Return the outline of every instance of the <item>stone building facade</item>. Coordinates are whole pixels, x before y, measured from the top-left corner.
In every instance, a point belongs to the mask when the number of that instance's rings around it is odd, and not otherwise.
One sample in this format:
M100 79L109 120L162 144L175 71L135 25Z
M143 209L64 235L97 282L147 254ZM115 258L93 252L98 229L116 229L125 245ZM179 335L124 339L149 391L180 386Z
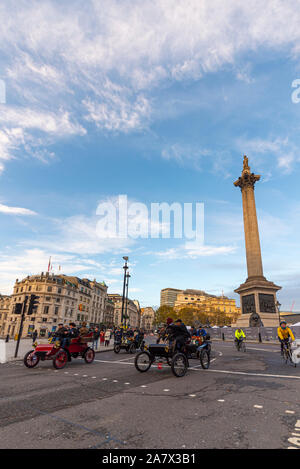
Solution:
M134 300L128 299L127 310L127 314L128 318L126 320L126 324L132 327L139 327L140 321L140 309L138 301ZM108 298L114 303L114 323L116 326L120 326L122 322L122 296L118 294L108 294ZM124 305L124 316L125 312L126 305Z
M141 308L141 314L140 327L146 331L150 331L154 330L155 326L155 312L153 308L151 307L143 307L145 308Z
M10 337L14 337L19 331L21 315L16 313L15 308L17 303L23 303L27 295L29 299L31 294L39 296L39 304L32 315L25 314L25 319L23 325L22 337L28 337L35 329L38 333L38 337L46 337L48 333L54 331L59 323L67 324L74 321L79 326L84 320L90 326L99 325L103 322L107 301L107 286L104 282L100 283L76 277L61 275L56 275L46 272L39 275L29 276L21 280L17 279L14 286L13 293L9 298L9 305L7 309L8 300L0 300L0 336L5 337L8 333Z

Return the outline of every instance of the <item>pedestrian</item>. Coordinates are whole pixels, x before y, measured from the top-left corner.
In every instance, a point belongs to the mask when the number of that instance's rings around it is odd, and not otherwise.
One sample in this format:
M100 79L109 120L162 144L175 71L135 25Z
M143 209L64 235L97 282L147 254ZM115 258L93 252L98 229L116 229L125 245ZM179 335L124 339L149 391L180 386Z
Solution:
M93 340L92 347L93 349L97 349L98 347L98 342L100 334L98 327L97 326L94 330L93 335Z
M105 347L108 347L110 343L111 333L110 329L107 329L105 333Z
M5 342L8 343L9 341L9 339L10 337L8 333L6 336L6 338Z
M37 334L37 330L34 330L33 334L32 335L32 343L34 344L37 338L38 332Z
M100 334L100 347L102 343L103 346L104 345L105 339L105 333L103 329L101 329Z

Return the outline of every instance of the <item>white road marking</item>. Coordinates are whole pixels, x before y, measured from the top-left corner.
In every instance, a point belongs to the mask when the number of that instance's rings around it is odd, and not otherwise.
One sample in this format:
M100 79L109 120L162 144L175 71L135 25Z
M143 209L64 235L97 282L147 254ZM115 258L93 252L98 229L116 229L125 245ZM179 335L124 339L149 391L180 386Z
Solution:
M166 392L170 391L170 389L165 389L162 391Z
M297 420L296 425L295 423L295 427L300 428L300 420Z
M189 394L189 397L196 397L196 395L194 394Z
M134 356L130 357L128 357L124 359L120 359L117 361L121 362L134 359Z
M226 370L223 370L209 369L209 371L204 371L207 373L219 373L230 374L243 375L261 377L281 378L296 379L300 379L300 376L282 375L277 375L260 373L242 372ZM202 371L195 368L191 368L189 369L193 369L197 371Z
M218 402L224 402L226 401L222 399L218 399Z
M300 438L297 438L293 437L288 439L289 442L298 446L300 446Z
M290 414L295 414L295 411L286 410L285 413Z
M133 365L134 367L134 363L131 363L119 361L101 360L93 360L96 362L107 363L111 363L115 364L115 363L119 364L128 365Z
M264 407L260 405L255 405L252 407L261 409Z
M148 387L146 385L142 385L139 387L146 388Z

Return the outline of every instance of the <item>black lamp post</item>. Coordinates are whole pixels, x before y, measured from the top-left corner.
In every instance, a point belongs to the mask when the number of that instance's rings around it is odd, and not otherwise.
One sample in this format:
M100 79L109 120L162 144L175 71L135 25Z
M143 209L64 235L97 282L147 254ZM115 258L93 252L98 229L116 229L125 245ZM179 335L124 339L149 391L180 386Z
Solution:
M281 321L280 313L280 309L281 305L278 300L277 300L276 304L279 317L279 326Z
M128 317L127 315L128 305L128 290L129 278L131 277L129 273L130 272L127 272L126 277L126 287L125 304L125 327L126 325L126 321Z
M121 322L122 326L123 325L124 315L124 309L125 297L126 279L126 275L128 268L127 263L129 259L127 256L124 256L123 258L125 261L125 263L123 267L124 271L123 291L122 302L121 320Z

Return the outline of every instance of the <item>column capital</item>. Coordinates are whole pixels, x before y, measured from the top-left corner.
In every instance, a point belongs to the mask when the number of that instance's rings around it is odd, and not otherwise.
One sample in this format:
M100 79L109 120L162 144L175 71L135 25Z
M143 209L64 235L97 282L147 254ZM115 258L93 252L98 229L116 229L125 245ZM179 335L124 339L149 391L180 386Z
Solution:
M250 168L248 163L248 159L246 155L244 155L243 166L243 170L241 175L242 176L238 178L238 180L234 182L235 187L240 187L242 191L245 187L252 187L254 190L254 186L257 181L260 180L260 175L256 175L253 173L251 173Z

